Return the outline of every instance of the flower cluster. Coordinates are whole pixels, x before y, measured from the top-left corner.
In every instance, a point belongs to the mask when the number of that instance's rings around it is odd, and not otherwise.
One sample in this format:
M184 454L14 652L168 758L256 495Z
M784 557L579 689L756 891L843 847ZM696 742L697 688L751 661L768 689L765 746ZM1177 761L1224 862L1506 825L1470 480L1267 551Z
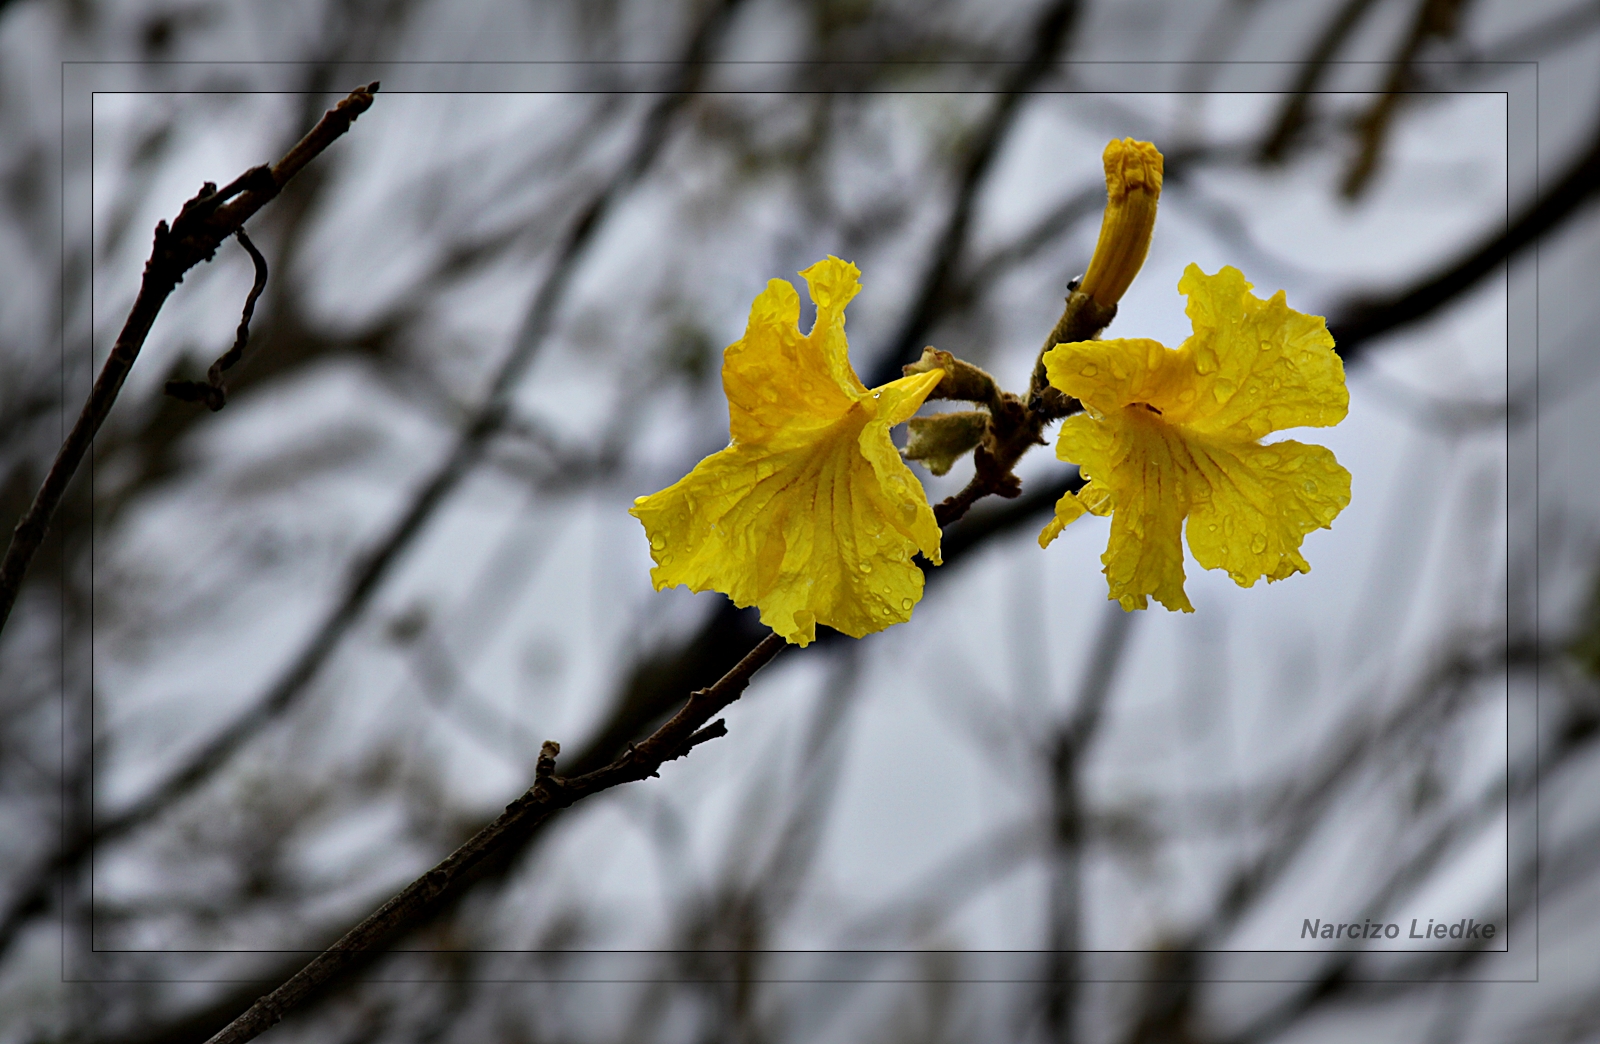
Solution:
M843 311L860 287L857 267L832 256L803 271L817 314L810 334L799 332L800 297L790 283L774 279L754 301L744 336L724 351L723 382L729 405L731 442L670 487L636 500L631 512L644 524L655 563L654 585L721 591L741 606L759 606L762 621L791 643L809 644L819 623L858 638L909 618L924 589L916 555L940 564L940 529L923 489L890 439L890 428L910 420L928 397L969 398L986 409L919 419L908 453L942 474L957 456L974 450L979 472L996 467L999 425L1036 433L1045 420L1064 416L1056 445L1059 458L1078 465L1086 484L1061 498L1039 541L1043 547L1085 512L1113 518L1104 563L1110 596L1126 609L1145 608L1151 596L1169 609L1193 611L1184 589L1183 535L1201 567L1223 569L1244 588L1310 570L1299 548L1307 532L1329 525L1350 500L1350 477L1325 447L1261 438L1286 428L1336 425L1348 411L1343 369L1323 320L1288 309L1282 291L1263 302L1234 267L1209 275L1190 264L1179 282L1194 332L1176 351L1145 339L1095 340L1148 253L1162 181L1162 156L1152 145L1124 138L1104 150L1108 203L1096 252L1056 331L1078 329L1084 339L1046 345L1029 400L1001 394L987 375L945 353L931 351L901 379L869 391L850 366ZM1067 405L1049 417L1029 412L1049 388Z

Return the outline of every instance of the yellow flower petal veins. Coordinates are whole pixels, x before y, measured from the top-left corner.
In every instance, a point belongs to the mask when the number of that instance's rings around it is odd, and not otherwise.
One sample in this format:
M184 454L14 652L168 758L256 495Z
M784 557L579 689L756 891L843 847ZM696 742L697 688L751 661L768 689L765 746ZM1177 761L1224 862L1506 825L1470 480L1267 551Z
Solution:
M764 623L793 643L808 645L819 622L857 638L908 619L923 590L923 573L911 560L915 553L939 563L940 532L920 484L892 443L888 430L913 414L943 377L942 369L906 377L869 392L850 368L842 311L860 287L856 266L831 257L803 272L818 310L811 334L798 332L799 298L789 283L774 279L754 301L745 336L725 351L723 373L733 441L667 489L636 501L631 511L644 524L656 564L651 576L657 589L678 584L726 593L739 606L757 605Z
M1180 531L1202 568L1223 568L1241 587L1310 570L1299 549L1306 533L1329 525L1350 499L1350 476L1326 448L1287 441L1261 445L1260 437L1287 427L1334 425L1347 414L1348 402L1342 367L1322 319L1289 310L1281 291L1267 302L1255 297L1240 272L1228 266L1210 277L1191 264L1178 287L1187 294L1194 333L1176 352L1145 338L1060 344L1045 355L1046 372L1053 386L1083 402L1086 412L1064 420L1057 440L1058 457L1078 464L1090 483L1061 502L1039 539L1045 545L1086 510L1114 515L1104 563L1111 596L1127 608L1144 608L1150 595L1171 609L1192 610L1185 593Z

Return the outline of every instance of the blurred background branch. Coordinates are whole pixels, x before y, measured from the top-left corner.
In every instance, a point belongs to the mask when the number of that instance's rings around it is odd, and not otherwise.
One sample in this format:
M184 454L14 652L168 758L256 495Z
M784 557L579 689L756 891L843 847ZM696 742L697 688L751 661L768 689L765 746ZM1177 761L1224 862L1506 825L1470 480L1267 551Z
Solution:
M952 528L913 622L861 643L833 636L764 673L718 743L520 838L387 951L369 950L316 990L280 1034L320 1040L1049 1040L1053 1041L1580 1040L1595 1037L1594 907L1600 690L1592 664L1600 508L1592 499L1595 127L1600 125L1600 6L1586 2L1382 0L920 4L852 0L443 6L431 0L338 0L291 8L22 0L0 6L0 251L13 278L0 298L0 522L20 518L61 440L61 387L88 387L89 345L109 346L137 288L143 233L209 174L283 152L353 74L404 83L414 61L541 61L556 94L471 93L482 70L387 94L350 139L293 180L250 230L273 269L219 415L160 393L214 359L254 273L242 252L223 252L170 299L92 452L93 480L69 488L0 644L0 1036L16 1041L200 1042L487 821L531 781L540 738L564 738L563 775L604 766L754 647L763 631L719 596L650 591L647 555L625 507L727 442L718 366L756 291L831 252L860 264L866 286L850 317L855 367L878 384L932 343L1018 387L1094 242L1104 140L1130 134L1162 145L1169 179L1151 255L1107 335L1181 339L1181 267L1238 265L1259 290L1328 316L1348 368L1353 406L1334 447L1357 478L1350 512L1306 544L1313 573L1245 591L1191 568L1194 616L1106 614L1095 519L1040 553L1033 538L1076 471L1031 453L1017 500L982 502ZM1492 919L1519 944L1539 931L1540 984L1490 983L1503 956L1483 947L1415 953L1313 952L1301 920ZM95 145L60 169L59 61L87 58L140 62L68 135ZM1522 91L1518 62L1539 62L1538 156L1499 91ZM1298 948L1304 981L1248 985L1250 951ZM63 234L58 203L93 189L93 234ZM276 80L252 65L180 67L226 53L297 63ZM1108 62L1144 62L1137 91L1112 89ZM1008 982L983 982L987 950L1017 954ZM587 983L604 952L627 954L629 973ZM925 485L937 501L970 477L961 464ZM1504 840L1538 808L1541 848Z

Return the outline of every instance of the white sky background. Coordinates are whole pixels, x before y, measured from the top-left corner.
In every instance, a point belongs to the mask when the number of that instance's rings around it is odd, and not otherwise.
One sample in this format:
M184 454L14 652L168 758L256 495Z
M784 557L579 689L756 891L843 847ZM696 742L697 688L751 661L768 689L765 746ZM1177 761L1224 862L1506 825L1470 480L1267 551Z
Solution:
M488 815L525 784L538 738L580 739L645 636L680 631L721 596L650 591L646 540L625 507L726 440L724 402L641 374L668 299L719 346L738 338L753 293L831 251L860 263L866 288L849 309L857 368L897 325L927 232L893 238L888 252L856 253L835 233L798 224L796 200L767 190L727 194L715 157L672 155L668 171L631 197L585 260L557 334L518 393L519 409L571 447L596 439L618 411L637 414L627 477L578 498L539 498L495 468L482 469L432 527L282 736L248 759L270 776L278 743L319 772L356 761L375 744L396 743L446 783L446 804ZM1187 563L1195 614L1140 613L1090 772L1095 806L1146 810L1184 839L1142 856L1091 861L1087 946L1141 949L1198 914L1242 841L1207 825L1208 809L1252 784L1286 778L1352 711L1380 712L1402 696L1446 635L1499 625L1504 609L1505 423L1496 420L1459 436L1419 421L1416 400L1495 401L1506 386L1504 281L1492 278L1444 317L1389 340L1350 370L1351 416L1335 430L1288 433L1332 448L1354 477L1351 507L1304 545L1312 573L1248 590ZM450 444L450 408L473 400L516 330L539 259L482 277L430 315L415 340L438 401L432 416L358 363L331 365L232 404L185 445L198 468L132 508L98 549L97 673L106 730L118 739L99 776L106 808L140 794L176 756L246 707L300 641L354 551L373 538ZM781 946L820 946L1001 826L1039 815L1034 737L1066 708L1104 608L1105 520L1083 518L1046 552L1024 531L955 567L907 624L865 640L822 854ZM1392 283L1469 242L1506 203L1505 99L1460 93L1409 114L1368 197L1354 206L1335 198L1336 163L1210 170L1165 194L1154 247L1108 336L1151 336L1175 347L1189 331L1175 283L1187 263L1240 266L1263 298L1283 287L1293 308L1321 313L1351 289ZM437 246L436 225L501 221L540 207L538 160L591 98L383 94L345 142L314 241L318 270L273 274L305 281L316 311L354 328L404 290ZM596 946L659 944L662 884L717 878L747 802L797 773L798 743L830 672L824 653L790 654L728 714L732 732L651 781L568 818L504 936L507 945L571 901L597 920ZM96 101L96 226L100 244L127 194L127 155L154 108L179 106L190 135L132 206L125 241L96 267L96 341L106 345L130 302L149 227L207 179L256 163L287 106L279 97L109 96ZM1182 113L1174 96L1036 99L981 198L973 244L979 255L1100 175L1099 152L1110 133L1162 138ZM1292 947L1302 917L1352 916L1371 850L1404 835L1402 773L1392 774L1338 821L1345 837L1316 844L1272 922L1251 924L1235 945ZM1097 217L1002 283L985 328L941 344L1021 388L1062 291L1093 245ZM229 243L165 310L124 397L144 401L182 352L202 366L230 339L249 264ZM876 97L863 109L882 145L845 156L843 206L882 204L887 183L917 175L929 137L974 98ZM1006 873L938 928L944 942L973 949L1041 946L1043 879L1035 864ZM352 808L303 845L311 869L376 863L371 895L422 870L432 853L391 850L404 810ZM385 622L421 605L467 679L476 711L429 703L404 650L385 642ZM1489 821L1448 882L1405 916L1476 916L1504 887L1503 821ZM1491 692L1451 780L1462 798L1504 769L1503 694ZM1211 95L1200 117L1223 140L1263 123L1277 97ZM102 899L164 888L136 849L97 865ZM472 156L473 182L439 188L415 157ZM511 561L527 583L484 620L473 607ZM665 807L687 833L675 868L648 833ZM618 139L578 142L577 165L603 171L616 162ZM273 945L273 925L234 927L228 946ZM1048 449L1026 461L1025 480L1060 473ZM935 500L965 481L967 462L944 480L924 480ZM1237 230L1211 220L1220 201L1245 218Z

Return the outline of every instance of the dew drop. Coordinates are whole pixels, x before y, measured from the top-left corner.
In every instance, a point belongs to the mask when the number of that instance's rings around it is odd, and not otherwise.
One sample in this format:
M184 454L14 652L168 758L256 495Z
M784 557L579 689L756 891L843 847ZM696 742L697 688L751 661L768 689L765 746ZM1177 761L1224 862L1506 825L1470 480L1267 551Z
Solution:
M1213 388L1213 393L1218 402L1226 402L1237 390L1237 386L1230 382L1226 381L1218 381Z
M870 573L872 569L871 563L863 561L859 563L859 568L862 573Z
M1215 372L1218 368L1218 359L1215 351L1206 347L1198 352L1195 359L1195 370L1202 375Z
M651 546L654 550L661 551L665 546L666 542L663 537L657 535L651 539Z
M1093 363L1085 365L1080 372L1084 377L1094 377L1098 372L1098 368Z
M903 598L901 601L901 608L905 611L910 611L914 605L910 598Z
M877 399L881 398L881 391L875 391L871 394L873 399Z
M632 502L636 505L640 505L645 503L650 498L647 496L636 496Z
M892 610L887 606L882 606L882 613L887 616L892 615Z
M1259 344L1259 349L1262 351L1270 351L1274 346L1269 340L1262 340Z
M1258 533L1253 538L1250 545L1253 553L1259 554L1265 551L1267 542L1265 536Z
M1317 483L1313 480L1307 479L1302 485L1303 490L1308 494L1315 493L1317 489Z
M1211 523L1207 525L1208 532L1215 532L1218 528L1215 523Z

